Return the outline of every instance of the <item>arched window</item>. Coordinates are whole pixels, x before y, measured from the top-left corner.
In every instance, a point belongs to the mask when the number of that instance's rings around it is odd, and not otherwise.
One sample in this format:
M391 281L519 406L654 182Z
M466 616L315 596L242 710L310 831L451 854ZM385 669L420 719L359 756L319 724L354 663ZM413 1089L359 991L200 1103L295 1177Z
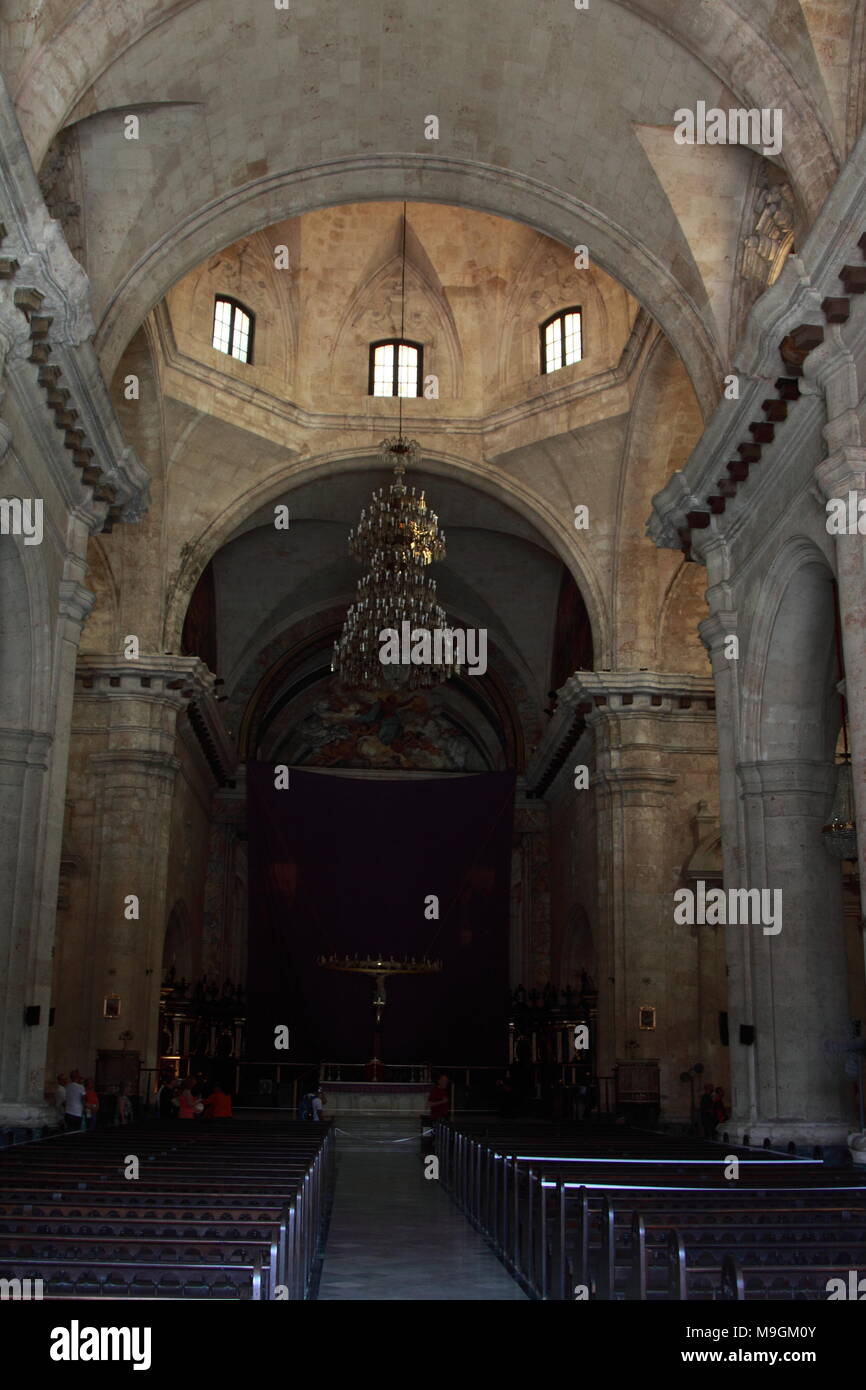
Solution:
M416 397L421 395L421 388L423 364L423 348L421 344L399 339L390 339L373 343L370 347L368 394L375 396L389 396Z
M582 360L582 322L580 307L571 307L553 315L542 324L540 329L541 351L541 368L543 375Z
M217 350L225 353L244 363L251 363L254 325L254 316L242 305L233 299L223 296L216 296L215 302L212 346Z

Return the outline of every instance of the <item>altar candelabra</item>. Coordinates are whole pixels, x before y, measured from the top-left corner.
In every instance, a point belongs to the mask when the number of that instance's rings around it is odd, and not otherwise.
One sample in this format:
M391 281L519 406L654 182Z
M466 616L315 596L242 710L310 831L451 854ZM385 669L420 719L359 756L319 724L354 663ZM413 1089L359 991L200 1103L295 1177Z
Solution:
M386 990L386 980L389 976L438 973L442 970L442 961L425 958L386 958L382 955L365 957L332 954L318 957L317 964L322 968L344 972L365 974L372 977L374 1018L372 1066L374 1070L373 1079L379 1079L375 1072L383 1065L379 1053L382 1049L382 1015L387 1001Z

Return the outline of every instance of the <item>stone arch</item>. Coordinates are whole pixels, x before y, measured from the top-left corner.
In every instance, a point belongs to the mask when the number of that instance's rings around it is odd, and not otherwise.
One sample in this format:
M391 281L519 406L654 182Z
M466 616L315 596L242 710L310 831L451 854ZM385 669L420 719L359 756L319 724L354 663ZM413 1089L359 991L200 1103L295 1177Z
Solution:
M331 646L342 628L344 613L341 608L329 607L312 612L272 635L265 646L247 663L241 679L230 695L227 707L229 719L237 729L240 758L262 757L258 750L258 726L264 713L272 704L293 667L303 673L300 691L307 682L310 661L323 654L329 663ZM485 715L493 729L498 725L503 734L507 765L524 770L527 746L532 746L542 736L536 706L509 654L497 647L495 667L481 677Z
M488 466L467 460L435 448L422 450L425 473L455 478L486 493L518 512L537 529L574 577L586 605L592 629L593 650L602 665L610 650L609 624L602 577L587 550L577 550L573 532L569 533L568 522L543 500L515 480L493 472ZM238 497L194 542L190 540L167 600L162 649L176 650L190 598L204 567L247 517L273 501L286 499L291 485L300 485L326 463L331 473L368 470L372 465L369 453L352 450L336 454L308 457Z
M386 154L337 160L316 168L266 176L198 209L139 258L113 290L94 339L105 375L112 375L130 337L171 286L216 252L257 230L317 208L369 201L427 201L462 206L521 222L563 245L588 244L601 268L625 286L662 327L687 366L704 418L708 418L717 403L724 366L711 330L691 296L686 294L672 272L604 213L533 178L469 159Z
M776 24L772 41L757 28L764 7L757 7L755 24L735 0L717 0L710 25L700 7L684 4L671 7L667 0L620 0L622 10L631 11L652 29L668 36L706 67L746 106L782 108L786 133L786 157L813 213L821 207L839 161L826 100L821 108L809 87L823 91L818 63L803 26ZM55 135L75 114L98 79L120 55L160 26L168 25L198 0L147 0L119 22L113 0L89 0L56 26L47 42L31 44L27 60L14 87L14 103L35 167L39 167Z
M698 675L710 675L710 668L706 651L696 639L699 622L707 616L706 587L706 573L703 566L680 559L663 596L658 619L658 650L663 669L667 669L673 664L667 654L673 651L677 652L676 669ZM688 643L683 642L686 637L694 639Z
M116 578L104 544L97 536L91 536L88 543L88 587L96 594L96 601L83 629L79 649L81 653L107 653L116 651L123 635L118 633L119 613L119 592Z
M753 609L755 615L743 668L742 687L744 707L742 761L757 762L766 759L795 758L831 762L836 740L838 703L835 707L835 676L833 574L822 551L807 537L794 537L778 552L755 598Z
M0 535L0 692L2 696L3 722L9 728L26 729L30 724L34 677L34 658L29 596L24 568L16 542L10 537Z
M49 728L51 699L50 680L55 619L49 608L46 570L40 546L27 546L10 536L0 536L0 709L0 722L9 729L40 731Z
M676 610L670 605L674 592L680 600L687 592L681 587L682 557L672 550L653 549L646 537L646 518L651 512L653 495L674 470L683 466L701 430L699 409L688 376L673 347L661 333L655 333L641 362L624 447L617 502L617 563L613 579L616 658L623 667L655 667L672 670L673 664L665 654ZM697 635L697 621L707 613L696 606L691 633L694 651L688 668L677 664L676 669L706 670Z

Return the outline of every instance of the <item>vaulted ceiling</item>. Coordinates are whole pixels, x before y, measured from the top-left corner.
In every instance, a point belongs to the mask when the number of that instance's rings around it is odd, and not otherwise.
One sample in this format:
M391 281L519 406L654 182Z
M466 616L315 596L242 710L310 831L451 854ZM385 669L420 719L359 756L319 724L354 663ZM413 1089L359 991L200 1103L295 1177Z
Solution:
M294 212L369 198L408 197L455 203L517 217L569 246L586 243L595 261L629 289L667 333L687 366L705 416L715 402L730 351L728 312L743 217L753 222L748 199L767 185L769 164L788 183L797 234L805 234L863 120L862 7L856 0L718 0L709 7L690 0L619 0L578 9L567 0L467 5L450 0L431 6L424 0L294 0L286 11L267 4L240 8L231 0L139 0L133 7L97 0L71 7L63 0L12 0L4 7L5 69L33 161L73 222L93 288L98 343L109 375L139 324L175 281L221 248ZM701 101L723 107L778 108L784 120L783 150L772 162L742 147L673 146L675 111ZM139 139L125 139L125 117L139 117ZM438 139L425 138L430 114L438 118Z

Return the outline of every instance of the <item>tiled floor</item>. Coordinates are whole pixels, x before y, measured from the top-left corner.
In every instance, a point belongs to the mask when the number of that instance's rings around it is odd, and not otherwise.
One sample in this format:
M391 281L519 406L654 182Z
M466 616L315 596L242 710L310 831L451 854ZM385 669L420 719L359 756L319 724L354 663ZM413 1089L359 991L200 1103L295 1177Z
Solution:
M428 1300L525 1301L525 1295L497 1259L483 1237L460 1215L436 1180L424 1179L417 1120L343 1115L336 1118L338 1153L336 1191L318 1293L319 1300Z

